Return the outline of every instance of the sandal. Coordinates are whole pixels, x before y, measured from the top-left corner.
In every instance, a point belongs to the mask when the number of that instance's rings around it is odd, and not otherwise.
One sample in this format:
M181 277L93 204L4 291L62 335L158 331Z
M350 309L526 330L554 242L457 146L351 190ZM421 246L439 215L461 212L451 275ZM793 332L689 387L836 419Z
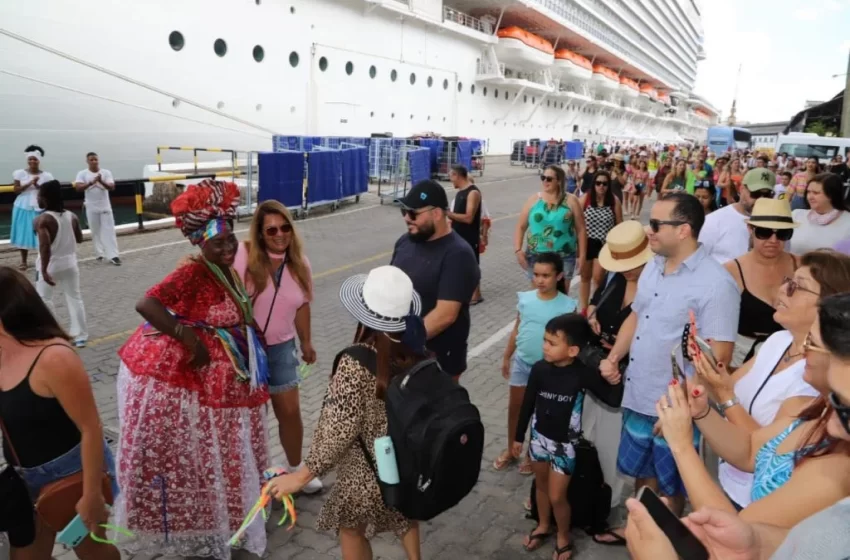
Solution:
M618 534L612 529L609 528L593 535L592 539L595 543L606 546L625 546L627 543L626 539L622 536ZM600 540L597 538L601 535L605 535L613 537L614 540Z
M532 475L533 471L531 462L527 456L519 466L518 469L519 474L525 476Z
M572 541L562 547L559 548L556 543L555 549L555 553L552 560L561 560L561 555L568 553L571 554L564 560L569 560L572 558L573 546Z
M514 463L517 459L506 449L494 460L493 465L494 470L498 471L502 471Z
M528 552L534 551L540 548L545 542L549 538L555 533L551 531L544 533L534 533L540 528L538 524L528 535L528 542L523 544L524 549Z
M28 266L26 263L22 263L18 265L17 269L20 271L24 272L28 270Z

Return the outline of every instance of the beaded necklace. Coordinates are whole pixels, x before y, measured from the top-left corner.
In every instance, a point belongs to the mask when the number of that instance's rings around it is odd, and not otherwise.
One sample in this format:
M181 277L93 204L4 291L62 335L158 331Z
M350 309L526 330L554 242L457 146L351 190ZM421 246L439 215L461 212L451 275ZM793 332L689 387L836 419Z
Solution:
M233 284L229 281L220 267L201 257L203 261L216 278L226 287L229 293L240 309L245 320L249 326L253 321L253 312L249 296L245 287L239 276L231 266L229 269L233 280Z

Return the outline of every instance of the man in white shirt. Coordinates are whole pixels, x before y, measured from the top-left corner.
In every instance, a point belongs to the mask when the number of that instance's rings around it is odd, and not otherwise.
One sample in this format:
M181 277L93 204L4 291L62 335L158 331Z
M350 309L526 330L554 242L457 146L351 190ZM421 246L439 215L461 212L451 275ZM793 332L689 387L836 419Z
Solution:
M705 223L699 235L699 240L705 247L709 254L719 262L723 264L744 254L750 249L750 238L749 231L745 222L749 217L756 199L764 197L773 198L776 178L773 172L765 168L755 168L747 172L743 177L739 203L738 202L715 211L706 216Z
M108 193L116 188L111 171L99 167L98 155L91 151L87 156L88 168L78 173L74 186L77 191L84 192L86 214L98 262L102 261L105 256L113 265L120 266L121 262L119 255L113 214Z

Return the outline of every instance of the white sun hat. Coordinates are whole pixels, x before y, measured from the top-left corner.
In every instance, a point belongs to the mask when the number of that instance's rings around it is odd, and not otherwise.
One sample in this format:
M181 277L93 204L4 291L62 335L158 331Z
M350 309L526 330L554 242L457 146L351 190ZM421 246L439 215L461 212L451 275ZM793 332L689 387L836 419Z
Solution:
M392 266L380 266L365 274L355 275L345 280L340 289L340 300L349 313L363 325L379 332L402 332L406 330L406 317L411 314L419 316L421 311L421 298L414 290L411 279L399 268Z

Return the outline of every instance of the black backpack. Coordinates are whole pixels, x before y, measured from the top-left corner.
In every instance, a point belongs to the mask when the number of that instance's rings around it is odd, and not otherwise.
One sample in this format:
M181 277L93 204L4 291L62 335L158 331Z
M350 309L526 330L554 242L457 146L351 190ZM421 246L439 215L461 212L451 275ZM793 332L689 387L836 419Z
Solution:
M416 364L404 374L395 376L388 386L385 400L388 423L388 434L392 440L399 473L400 484L391 488L378 479L371 446L358 437L358 443L375 475L386 504L411 520L427 521L458 504L474 487L479 478L484 442L484 429L478 409L470 402L467 390L455 383L450 376L441 370L436 360L429 359ZM335 359L333 372L342 356L347 354L372 372L376 373L376 353L367 347L355 345L342 351Z
M582 437L575 445L576 459L576 467L569 484L567 496L571 509L571 528L583 529L587 534L592 535L600 533L608 529L608 518L611 509L612 489L605 481L595 446L590 442ZM536 493L536 483L534 481L531 488L531 510L525 517L538 521Z

